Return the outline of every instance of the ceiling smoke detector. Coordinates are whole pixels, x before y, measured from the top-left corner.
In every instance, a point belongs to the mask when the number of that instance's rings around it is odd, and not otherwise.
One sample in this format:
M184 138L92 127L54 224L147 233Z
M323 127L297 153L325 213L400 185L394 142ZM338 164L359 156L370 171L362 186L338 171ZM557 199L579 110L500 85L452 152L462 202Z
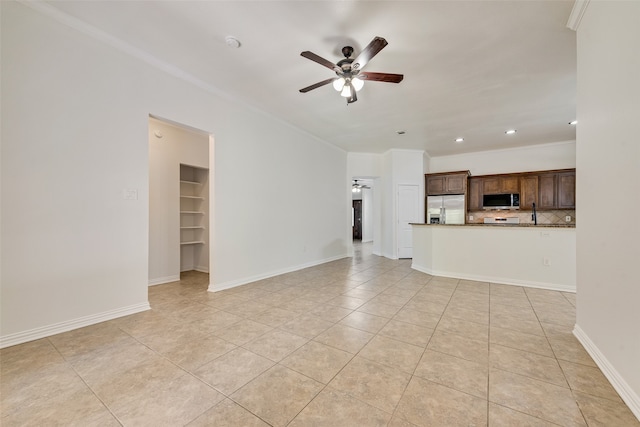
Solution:
M239 48L241 45L240 41L236 38L232 36L227 36L226 38L225 36L225 41L226 45L232 48Z

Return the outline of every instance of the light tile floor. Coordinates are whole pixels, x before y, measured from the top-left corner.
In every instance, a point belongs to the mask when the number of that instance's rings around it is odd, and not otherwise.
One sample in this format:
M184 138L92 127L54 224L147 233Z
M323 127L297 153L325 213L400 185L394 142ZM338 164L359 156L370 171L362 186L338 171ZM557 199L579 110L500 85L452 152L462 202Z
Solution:
M572 334L575 315L575 294L430 276L410 269L410 260L395 261L371 255L369 245L357 245L356 256L216 293L207 293L208 275L194 272L184 273L181 282L151 287L148 292L152 310L1 350L1 425L6 426L47 425L110 426L126 425L255 426L570 426L574 425L633 426L640 425Z

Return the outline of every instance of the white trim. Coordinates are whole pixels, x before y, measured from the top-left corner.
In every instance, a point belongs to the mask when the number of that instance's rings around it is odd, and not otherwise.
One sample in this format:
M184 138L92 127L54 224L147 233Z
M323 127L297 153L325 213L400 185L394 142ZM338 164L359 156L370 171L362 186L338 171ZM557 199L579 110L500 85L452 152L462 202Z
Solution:
M208 266L197 266L193 269L196 271L209 274L209 270Z
M82 317L65 321L58 323L36 328L29 330L7 335L0 337L0 348L3 348L27 342L84 327L151 309L149 302L145 302L105 312Z
M307 268L334 261L348 257L346 254L345 255L341 255L292 267L282 269L241 279L228 281L218 284L210 283L208 290L210 292L215 292L232 288L257 281Z
M588 5L590 0L576 0L574 4L569 18L566 26L573 31L577 31Z
M486 282L509 285L543 289L575 293L577 287L569 285L521 280L504 277L475 275L472 275L449 271L433 270L424 266L419 265L412 261L411 267L418 271L434 276L446 277L460 279Z
M148 280L148 286L153 286L172 282L179 281L180 279L180 275L170 275L172 276L168 276L151 279Z
M610 383L638 420L640 420L640 398L609 361L582 329L576 324L573 331L574 335L593 359Z

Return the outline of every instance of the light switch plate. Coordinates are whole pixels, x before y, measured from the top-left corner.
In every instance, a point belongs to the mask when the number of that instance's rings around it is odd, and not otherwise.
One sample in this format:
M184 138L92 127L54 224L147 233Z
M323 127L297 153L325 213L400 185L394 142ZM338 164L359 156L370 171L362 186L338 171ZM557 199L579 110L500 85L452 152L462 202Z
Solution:
M571 218L572 219L570 215L566 215L568 216L565 216L565 221L567 222L571 222Z
M123 193L123 199L128 200L137 200L138 198L138 194L137 189L123 189L122 195Z

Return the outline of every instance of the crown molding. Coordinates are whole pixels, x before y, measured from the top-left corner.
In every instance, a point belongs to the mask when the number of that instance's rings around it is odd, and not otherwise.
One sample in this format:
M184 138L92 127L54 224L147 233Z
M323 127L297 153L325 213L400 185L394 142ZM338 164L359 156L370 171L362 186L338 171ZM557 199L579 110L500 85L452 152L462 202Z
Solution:
M569 18L567 23L567 27L573 31L577 31L583 16L586 10L590 0L576 0L573 7Z

